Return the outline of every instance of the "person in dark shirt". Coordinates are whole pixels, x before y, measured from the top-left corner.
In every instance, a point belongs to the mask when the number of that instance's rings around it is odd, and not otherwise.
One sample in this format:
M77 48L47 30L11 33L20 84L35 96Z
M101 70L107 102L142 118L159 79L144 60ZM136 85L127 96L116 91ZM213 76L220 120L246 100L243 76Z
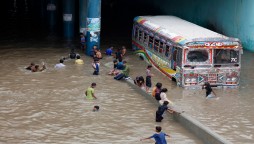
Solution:
M206 98L209 98L216 97L216 95L214 91L213 91L209 82L205 82L203 86L202 85L202 89L206 89ZM213 92L214 95L212 95Z
M69 58L72 59L76 59L77 54L75 53L74 49L71 49L71 51L69 55Z
M120 61L122 61L122 57L123 57L121 48L119 48L115 54L115 58L119 60Z
M173 113L173 110L172 109L168 107L169 102L168 101L164 101L163 105L159 106L157 111L156 112L156 122L161 122L163 118L163 116L161 115L163 115L165 111L170 111L168 112Z

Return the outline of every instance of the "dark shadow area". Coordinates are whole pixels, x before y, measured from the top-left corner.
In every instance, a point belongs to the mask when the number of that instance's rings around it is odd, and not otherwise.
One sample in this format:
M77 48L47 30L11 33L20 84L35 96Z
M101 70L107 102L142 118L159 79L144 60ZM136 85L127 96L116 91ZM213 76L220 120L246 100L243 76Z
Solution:
M6 41L23 42L31 40L43 40L47 38L53 34L50 32L49 27L47 8L47 0L2 0L0 6L2 19L0 25L0 41ZM139 15L157 15L155 8L146 1L144 0L102 0L101 23L101 42L115 40L122 38L130 41L131 39L132 28L133 18ZM63 4L62 0L57 0L57 9L56 16L57 20L53 35L58 39L62 39L63 33L63 20L62 16L63 12ZM79 40L79 4L76 0L75 7L75 29L76 35L75 40Z

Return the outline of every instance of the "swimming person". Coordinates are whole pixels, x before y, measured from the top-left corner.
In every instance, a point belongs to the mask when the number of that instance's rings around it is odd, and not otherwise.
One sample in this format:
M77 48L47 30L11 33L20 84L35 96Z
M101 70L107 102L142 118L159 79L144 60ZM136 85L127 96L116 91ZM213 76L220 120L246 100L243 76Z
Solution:
M92 83L90 87L86 90L85 95L86 95L86 99L90 100L97 99L97 98L94 93L94 88L96 87L96 83Z
M31 72L41 72L46 69L46 67L44 63L44 61L42 64L42 68L40 70L39 65L35 65L31 67Z
M84 62L81 58L80 60L80 55L77 55L77 59L75 60L75 64L84 64Z
M54 68L59 69L64 68L66 66L63 64L64 60L62 59L60 59L58 64L56 64Z
M140 141L148 139L154 138L156 143L154 144L167 144L166 137L165 139L166 136L170 137L171 136L163 132L161 132L162 128L160 126L156 126L156 127L155 129L156 133L149 137L148 138L140 139Z
M93 107L93 112L99 111L99 105L98 107L97 105Z
M36 66L35 65L32 61L31 64L27 67L24 69L28 70L32 70L32 67Z

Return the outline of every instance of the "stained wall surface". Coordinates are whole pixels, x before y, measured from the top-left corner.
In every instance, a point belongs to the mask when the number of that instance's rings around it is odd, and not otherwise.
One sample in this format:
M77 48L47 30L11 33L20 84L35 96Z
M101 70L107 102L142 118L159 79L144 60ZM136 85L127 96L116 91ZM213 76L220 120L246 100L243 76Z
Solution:
M249 50L254 51L254 16L253 18L254 10L254 0L214 0L210 1L206 0L192 0L191 2L188 0L158 0L152 2L154 6L161 14L168 15L174 15L207 28L227 36L240 38L242 42L245 49Z

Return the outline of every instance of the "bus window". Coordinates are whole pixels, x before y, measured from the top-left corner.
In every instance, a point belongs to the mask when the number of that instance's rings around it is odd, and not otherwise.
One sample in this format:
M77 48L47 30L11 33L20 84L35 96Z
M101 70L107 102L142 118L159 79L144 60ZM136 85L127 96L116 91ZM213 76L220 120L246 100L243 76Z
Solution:
M148 43L148 34L146 33L144 33L144 40L143 42L146 46Z
M140 29L139 31L139 35L138 38L141 43L143 38L143 33Z
M138 27L136 25L135 30L135 38L137 41L138 37Z
M149 37L149 48L151 48L152 50L153 46L154 37L150 36Z
M178 48L175 47L174 50L172 59L171 64L172 62L171 67L173 70L177 70L176 69L177 62L176 64L177 58Z
M207 61L209 57L208 56L208 51L206 50L196 49L198 50L193 50L188 52L187 57L187 61L190 62L203 62Z
M154 51L158 52L159 46L159 40L155 39L154 44Z
M230 49L215 49L214 52L214 64L222 64L237 63L239 62L239 51L237 51Z
M166 57L169 57L170 50L170 46L166 45L165 54Z
M160 41L159 50L160 53L164 53L164 44L165 43L161 42Z

